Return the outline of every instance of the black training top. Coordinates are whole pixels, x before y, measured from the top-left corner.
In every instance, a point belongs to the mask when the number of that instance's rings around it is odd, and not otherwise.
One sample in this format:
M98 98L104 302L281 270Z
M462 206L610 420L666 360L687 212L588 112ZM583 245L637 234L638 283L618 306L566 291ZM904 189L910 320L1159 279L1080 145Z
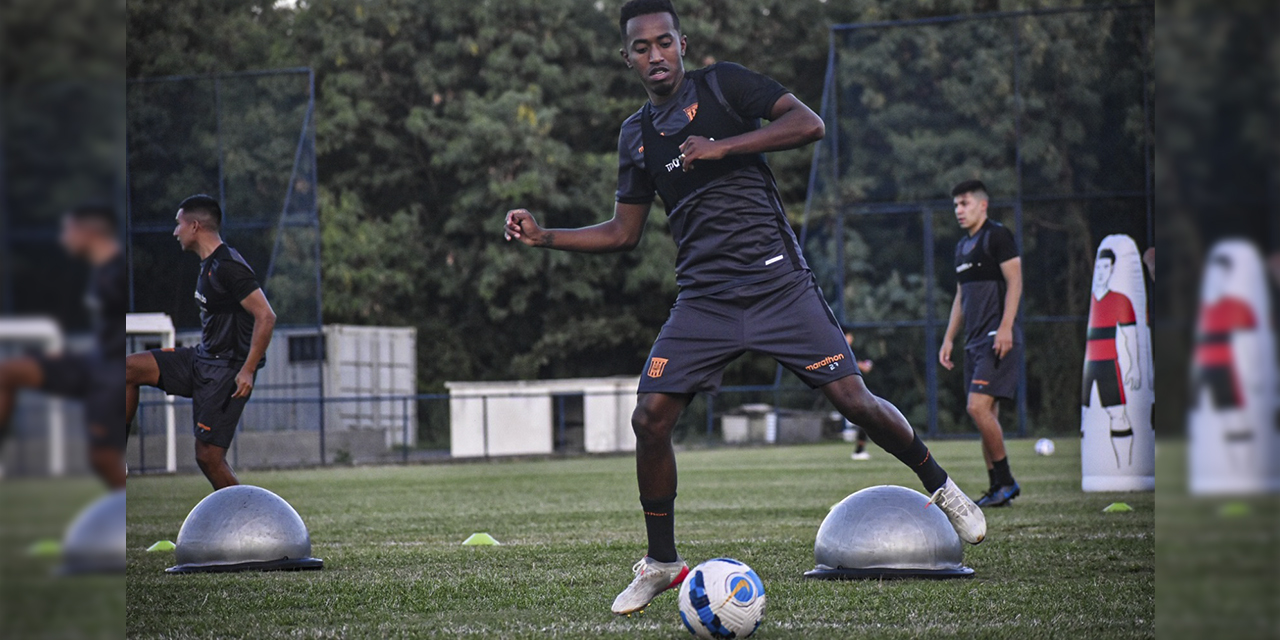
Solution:
M255 318L240 304L246 297L260 288L253 270L239 253L223 243L202 262L195 296L201 307L202 340L196 354L206 359L224 361L236 365L242 364L247 357L250 349ZM265 356L259 364L259 368L265 364Z
M732 156L716 161L698 161L688 173L681 168L679 145L692 135L721 140L759 128L759 119L768 116L777 100L789 92L776 81L733 63L720 63L687 73L679 93L660 107L648 103L624 122L619 135L618 203L647 204L662 195L677 248L677 282L684 297L712 294L731 287L773 279L807 267L784 213L776 185L762 155Z
M1019 255L1014 236L1010 230L989 218L973 236L966 235L958 242L955 257L955 266L961 294L967 346L972 347L992 342L1003 317L1007 287L1000 264ZM1014 343L1022 343L1021 328L1015 318L1014 333Z
M124 252L120 251L117 255L106 262L93 268L90 274L85 301L90 313L98 353L101 358L111 360L124 358L126 354L126 315L128 311L127 277L127 264Z

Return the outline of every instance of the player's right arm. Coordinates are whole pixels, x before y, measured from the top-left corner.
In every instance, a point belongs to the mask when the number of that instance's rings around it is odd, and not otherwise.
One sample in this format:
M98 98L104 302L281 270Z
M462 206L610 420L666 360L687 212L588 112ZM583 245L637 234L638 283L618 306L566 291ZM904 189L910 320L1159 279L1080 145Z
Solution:
M953 342L959 329L962 319L962 297L961 288L957 284L957 292L949 316L948 323L939 353L939 363L948 370L953 369L954 364L951 358L953 347Z
M629 251L638 246L652 203L636 204L617 202L613 218L606 222L578 229L542 229L530 212L524 209L515 209L507 212L504 230L506 241L517 240L529 246L587 253L603 253Z

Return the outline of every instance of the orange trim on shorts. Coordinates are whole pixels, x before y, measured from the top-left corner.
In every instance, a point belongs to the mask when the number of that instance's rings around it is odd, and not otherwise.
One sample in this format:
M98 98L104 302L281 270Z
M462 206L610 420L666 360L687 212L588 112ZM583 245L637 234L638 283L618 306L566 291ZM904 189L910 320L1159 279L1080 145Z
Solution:
M197 422L197 426L198 428L204 431L208 432L212 431L210 427L202 423Z

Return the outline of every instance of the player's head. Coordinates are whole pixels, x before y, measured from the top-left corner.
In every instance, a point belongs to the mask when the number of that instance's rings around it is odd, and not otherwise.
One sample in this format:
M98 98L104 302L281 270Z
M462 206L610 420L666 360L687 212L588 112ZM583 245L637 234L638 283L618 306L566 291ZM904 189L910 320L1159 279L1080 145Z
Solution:
M119 225L115 208L106 203L84 203L66 211L63 216L60 237L60 242L69 255L86 259L96 246L108 244L115 245L118 241L118 231Z
M687 42L681 32L679 18L669 0L630 0L621 9L619 25L623 40L622 56L628 67L635 71L651 97L663 98L671 95L684 76L683 59Z
M958 184L952 189L951 193L955 207L955 214L960 227L970 232L979 227L986 221L989 198L988 192L983 182L979 180L968 180Z
M1099 253L1095 263L1093 282L1093 288L1095 292L1104 292L1108 290L1109 285L1109 281L1114 270L1116 260L1116 256L1113 250L1109 249L1102 249Z
M184 250L193 251L201 236L209 234L216 237L220 235L220 228L222 220L222 210L217 200L210 196L202 194L198 194L186 198L180 204L175 219L176 224L173 234L178 240Z

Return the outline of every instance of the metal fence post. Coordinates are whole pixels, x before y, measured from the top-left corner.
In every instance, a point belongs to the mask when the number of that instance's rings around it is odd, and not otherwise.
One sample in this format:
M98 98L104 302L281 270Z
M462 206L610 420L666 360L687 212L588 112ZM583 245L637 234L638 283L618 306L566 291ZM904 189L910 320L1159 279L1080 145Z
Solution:
M709 444L712 441L714 436L714 396L711 394L705 394L706 414L706 437Z
M933 215L930 209L922 208L924 262L925 302L925 348L924 361L925 365L928 418L928 436L934 436L938 430L938 385L937 358L931 356L938 347L935 312L936 302L934 239L933 228Z
M408 463L408 452L409 448L408 441L408 432L409 426L408 407L409 397L405 395L402 399L402 462Z
M139 454L139 474L147 474L145 452L145 434L144 423L145 407L140 406L136 414L136 423L138 428Z

